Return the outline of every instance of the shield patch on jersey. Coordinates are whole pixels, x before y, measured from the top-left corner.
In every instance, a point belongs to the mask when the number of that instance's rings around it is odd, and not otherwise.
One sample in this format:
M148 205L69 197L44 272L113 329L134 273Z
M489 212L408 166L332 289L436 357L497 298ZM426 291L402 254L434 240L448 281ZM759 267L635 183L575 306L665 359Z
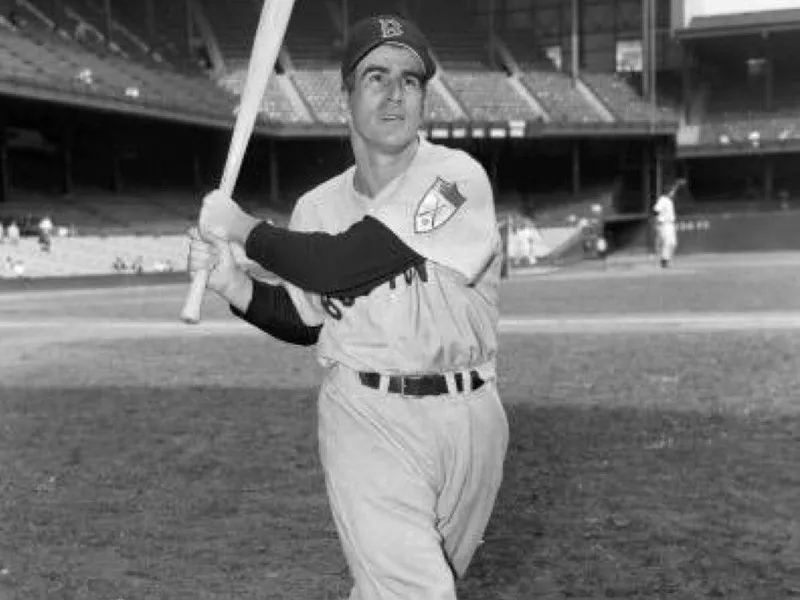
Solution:
M414 233L424 233L432 231L448 221L464 203L466 199L459 191L456 184L446 181L438 176L435 181L425 194L419 203L414 216Z

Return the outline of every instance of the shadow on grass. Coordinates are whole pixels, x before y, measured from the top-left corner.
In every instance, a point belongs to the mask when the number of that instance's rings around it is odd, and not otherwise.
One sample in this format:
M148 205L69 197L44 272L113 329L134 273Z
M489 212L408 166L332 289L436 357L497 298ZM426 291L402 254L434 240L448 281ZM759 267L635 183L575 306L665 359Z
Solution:
M315 390L101 388L85 389L4 389L0 398L0 526L0 599L216 598L335 599L346 597L349 581L329 513L316 448ZM485 542L459 592L462 599L587 598L779 598L800 592L800 513L797 430L798 417L765 418L649 409L510 404L512 434L504 485Z

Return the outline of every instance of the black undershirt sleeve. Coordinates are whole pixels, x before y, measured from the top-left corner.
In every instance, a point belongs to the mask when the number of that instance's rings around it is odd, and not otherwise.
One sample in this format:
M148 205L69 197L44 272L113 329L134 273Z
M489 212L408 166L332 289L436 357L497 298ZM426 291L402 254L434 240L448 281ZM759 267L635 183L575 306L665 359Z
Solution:
M335 235L319 232L298 232L278 227L262 222L253 229L245 243L246 255L272 273L304 290L330 296L347 296L351 297L368 294L374 288L413 267L419 267L426 260L404 243L389 229L378 220L368 216L341 233Z
M253 280L253 296L247 309L244 313L231 304L233 314L277 339L291 344L307 346L316 344L322 326L308 327L302 320L290 296L284 287Z
M323 295L353 298L367 295L376 287L391 280L411 268L420 268L426 260L405 244L392 232L376 219L366 217L341 234L335 235L317 232L300 233L261 223L251 233L245 245L246 255L274 274L302 289ZM253 295L247 310L243 312L231 305L233 314L277 339L291 344L309 346L317 343L322 326L307 326L302 320L288 292L284 287L253 280Z

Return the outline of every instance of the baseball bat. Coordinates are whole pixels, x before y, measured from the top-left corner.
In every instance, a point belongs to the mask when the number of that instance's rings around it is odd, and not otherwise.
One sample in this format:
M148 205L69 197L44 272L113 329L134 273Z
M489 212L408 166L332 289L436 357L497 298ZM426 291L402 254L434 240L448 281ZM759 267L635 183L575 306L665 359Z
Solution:
M253 44L246 79L241 96L239 110L237 115L219 188L225 195L232 196L242 163L257 116L287 28L295 0L265 0ZM199 323L202 303L210 272L204 270L196 273L192 280L180 317L185 323L194 324Z

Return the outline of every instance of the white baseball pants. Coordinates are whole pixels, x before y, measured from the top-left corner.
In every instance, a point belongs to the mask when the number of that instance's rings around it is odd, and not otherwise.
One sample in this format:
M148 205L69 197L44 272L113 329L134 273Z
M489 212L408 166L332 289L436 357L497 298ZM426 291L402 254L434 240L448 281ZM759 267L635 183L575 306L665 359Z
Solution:
M657 240L658 252L661 260L665 260L669 261L673 258L677 245L677 235L675 223L663 223L657 225Z
M364 387L354 372L339 365L330 370L319 393L319 431L320 451L331 506L338 532L355 584L349 600L455 600L455 578L463 575L482 539L500 486L508 439L508 421L493 378L476 391L421 397L409 397Z

